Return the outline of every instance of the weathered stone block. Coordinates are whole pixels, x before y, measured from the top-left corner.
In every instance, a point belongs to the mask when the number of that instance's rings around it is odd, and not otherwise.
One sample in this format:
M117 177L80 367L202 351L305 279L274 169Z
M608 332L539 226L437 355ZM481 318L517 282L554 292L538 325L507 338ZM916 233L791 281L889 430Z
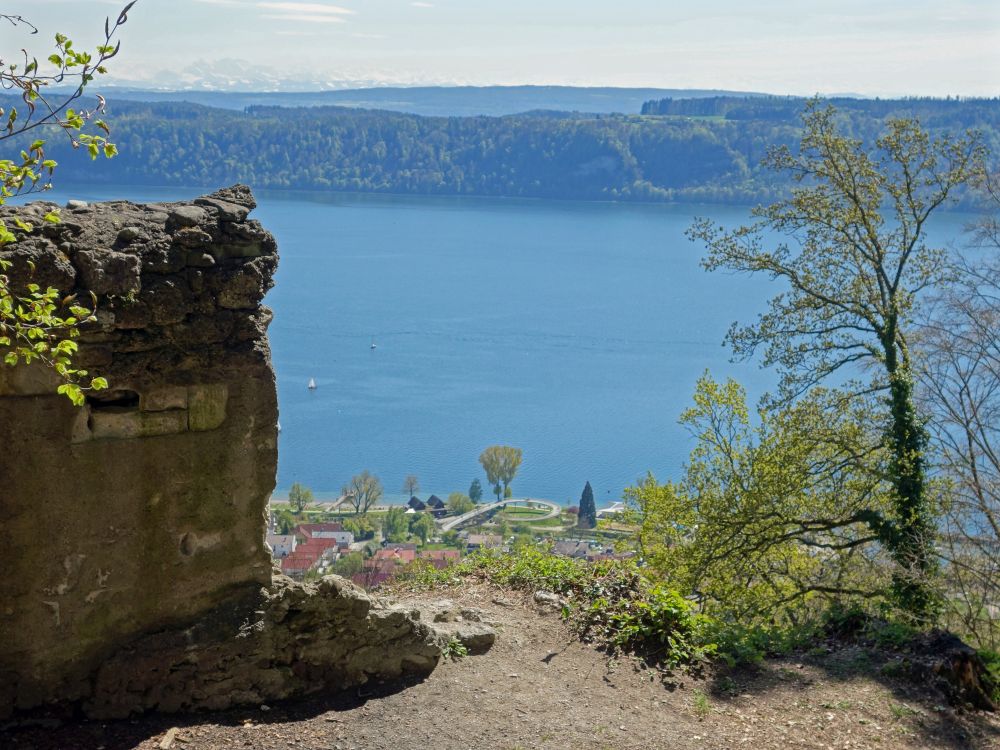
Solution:
M183 228L175 233L173 239L175 243L187 248L192 248L205 247L212 244L212 236L198 227Z
M113 308L115 315L115 324L116 328L125 330L144 329L152 322L152 312L147 304L139 300L120 299L115 301Z
M0 397L35 396L52 396L61 381L52 370L37 363L29 365L21 364L13 367L0 364Z
M192 205L178 205L168 209L167 213L170 220L179 227L193 227L208 221L208 216L206 211L202 208Z
M204 431L217 429L225 420L228 397L228 389L226 385L207 385L193 386L188 389L188 420L189 428L193 431Z
M3 273L9 278L12 291L17 294L25 294L27 285L31 283L38 284L42 291L52 287L62 292L69 292L76 284L76 271L65 255L45 240L34 239L27 242L20 242L12 249L0 253L0 259L11 263L10 268Z
M119 409L95 410L90 413L89 422L92 438L96 440L130 440L182 433L188 429L188 412L182 409L156 412L142 412L137 409Z
M161 326L166 326L183 321L188 313L187 296L176 280L166 279L149 285L144 295L145 300L152 313L152 318L154 323Z
M113 347L109 345L96 344L82 347L74 361L74 365L95 370L105 370L113 364Z
M219 293L217 299L219 306L228 309L256 309L263 298L265 291L262 284L261 276L248 264L224 280L222 288Z
M215 209L222 220L229 222L242 222L247 219L250 209L245 206L214 198L206 197L195 199L196 204L210 207Z
M141 261L136 255L104 250L81 250L74 255L74 262L82 277L82 282L85 288L99 295L114 294L123 296L137 292L140 288L140 279Z
M116 411L108 410L91 413L89 420L90 433L93 439L113 439L117 440L136 439L143 436L141 415L138 411L124 409Z
M127 244L135 240L146 236L141 228L134 226L125 226L117 233L117 240L122 243Z
M144 273L175 273L182 270L185 266L188 252L187 248L179 244L174 244L170 235L157 237L156 239L142 245L137 245L142 259L142 269Z
M159 388L151 388L140 393L140 409L147 412L162 411L174 409L186 409L188 405L188 387L161 387Z

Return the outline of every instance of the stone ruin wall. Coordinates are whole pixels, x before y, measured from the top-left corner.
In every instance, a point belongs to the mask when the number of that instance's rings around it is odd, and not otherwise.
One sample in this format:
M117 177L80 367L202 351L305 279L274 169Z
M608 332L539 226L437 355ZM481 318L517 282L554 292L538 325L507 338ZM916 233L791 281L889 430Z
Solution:
M235 186L184 204L69 203L58 225L40 221L53 203L0 209L10 228L15 214L37 226L0 253L14 264L9 274L15 288L29 281L98 301L97 323L86 328L77 362L110 379L110 390L91 394L81 409L54 392L58 383L49 371L31 365L0 369L0 717L54 703L77 704L92 716L120 716L149 709L219 708L363 682L371 676L430 671L441 653L431 631L407 612L379 609L363 592L340 580L300 586L274 573L264 537L268 499L275 485L277 454L277 401L266 331L272 313L261 304L278 263L275 239L248 215L256 203L247 187Z

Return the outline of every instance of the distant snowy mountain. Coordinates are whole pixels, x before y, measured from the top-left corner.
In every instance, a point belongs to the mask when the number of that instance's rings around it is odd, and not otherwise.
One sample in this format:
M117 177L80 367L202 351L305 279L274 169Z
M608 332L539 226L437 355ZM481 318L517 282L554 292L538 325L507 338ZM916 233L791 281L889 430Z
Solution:
M230 58L210 61L197 60L178 70L165 70L141 77L130 78L127 73L117 71L113 80L117 82L116 88L123 88L160 91L264 92L312 92L388 86L435 85L455 85L454 81L407 80L397 74L340 70L336 75L329 75L296 71L295 75L268 68L244 59Z

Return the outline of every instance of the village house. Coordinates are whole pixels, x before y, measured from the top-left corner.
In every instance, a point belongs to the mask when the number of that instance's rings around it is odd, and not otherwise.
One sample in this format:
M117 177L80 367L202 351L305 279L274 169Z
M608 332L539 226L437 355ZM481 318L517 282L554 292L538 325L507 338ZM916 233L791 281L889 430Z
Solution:
M295 551L297 544L297 540L294 534L285 535L269 532L266 536L266 541L272 552L273 559L281 559L286 557Z
M503 539L500 535L486 534L468 534L466 538L466 548L469 553L480 549L500 549L503 545Z
M307 540L316 539L325 539L334 540L337 546L348 546L354 542L354 536L352 532L346 531L340 523L313 523L311 524L300 524L293 529L295 534Z
M411 496L407 504L410 509L417 512L426 510L427 506L425 503L415 496Z
M578 540L559 540L553 546L553 554L576 559L585 559L590 551L590 547L588 541Z
M336 561L342 553L347 551L353 539L353 534L335 529L320 530L320 535L311 536L310 532L315 530L306 527L329 526L341 526L338 524L307 524L296 527L296 533L306 540L297 544L293 552L281 560L282 572L294 578L299 578L312 569L322 569Z
M435 518L439 518L447 515L448 511L445 502L435 495L432 495L427 502L427 507Z
M417 554L417 559L428 563L436 569L440 570L456 563L461 559L461 554L459 550L447 549L442 550L420 550Z

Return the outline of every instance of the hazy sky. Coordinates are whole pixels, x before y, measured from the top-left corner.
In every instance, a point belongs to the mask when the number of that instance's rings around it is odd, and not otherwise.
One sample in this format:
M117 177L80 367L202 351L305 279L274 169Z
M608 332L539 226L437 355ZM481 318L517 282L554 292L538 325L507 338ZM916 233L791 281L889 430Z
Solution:
M290 89L349 83L557 84L721 88L800 94L853 92L872 95L1000 95L1000 0L479 0L311 0L139 0L123 35L123 51L114 68L115 82L154 82L161 86L258 82ZM81 42L95 42L105 16L125 4L119 0L6 0L3 13L21 13L40 27L45 37L27 37L6 26L2 31L2 56L30 43L33 52L59 29Z

